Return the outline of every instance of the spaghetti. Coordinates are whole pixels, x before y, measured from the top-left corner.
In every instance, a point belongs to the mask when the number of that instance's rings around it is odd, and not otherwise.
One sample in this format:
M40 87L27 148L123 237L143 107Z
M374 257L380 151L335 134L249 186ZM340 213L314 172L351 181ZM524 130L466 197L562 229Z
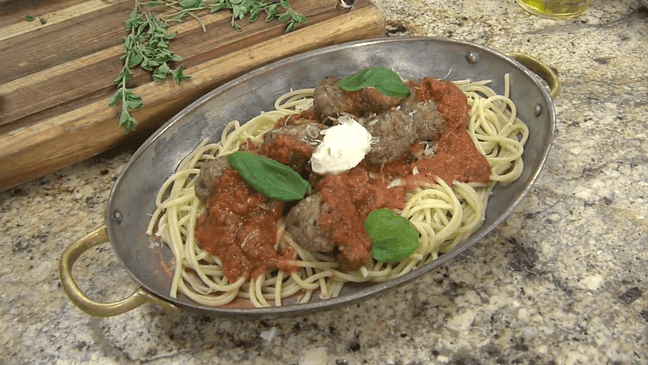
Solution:
M516 107L509 97L509 76L505 75L505 93L500 96L487 86L489 81L458 81L454 83L466 94L471 111L468 126L468 132L479 152L485 156L491 167L490 184L454 182L451 186L439 178L436 184L425 184L408 192L404 209L398 213L410 221L420 233L419 247L414 254L393 264L371 260L369 264L351 272L341 271L334 257L322 253L306 251L297 244L285 230L284 222L279 220L277 247L290 247L297 253L292 263L300 269L289 274L277 269L246 281L243 277L232 283L224 277L220 259L204 251L194 237L194 229L203 206L194 191L202 163L206 160L228 155L238 150L240 145L249 140L256 144L262 143L264 134L275 127L275 122L284 116L311 109L313 89L294 90L278 98L275 103L275 110L263 113L242 125L237 121L230 122L224 129L218 143L203 142L180 163L176 173L166 180L156 198L156 207L147 229L147 234L157 236L169 246L176 260L170 295L175 298L180 292L199 304L210 306L223 306L238 298L249 300L255 307L280 306L285 298L298 295L298 303L306 303L318 292L320 299L337 297L346 282L381 282L403 275L436 259L439 255L450 251L476 231L484 221L487 200L497 182L514 182L523 170L522 154L528 135L528 128L516 115Z

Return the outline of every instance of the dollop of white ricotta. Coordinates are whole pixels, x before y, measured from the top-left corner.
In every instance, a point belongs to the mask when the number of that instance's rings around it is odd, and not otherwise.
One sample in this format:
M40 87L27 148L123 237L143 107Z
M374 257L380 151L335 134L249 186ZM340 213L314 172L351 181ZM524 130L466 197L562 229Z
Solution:
M369 151L371 143L371 134L359 123L355 120L347 116L341 116L338 120L339 124L329 128L321 132L324 136L323 140L313 153L310 161L313 171L321 175L332 174L338 174L348 170L358 165Z

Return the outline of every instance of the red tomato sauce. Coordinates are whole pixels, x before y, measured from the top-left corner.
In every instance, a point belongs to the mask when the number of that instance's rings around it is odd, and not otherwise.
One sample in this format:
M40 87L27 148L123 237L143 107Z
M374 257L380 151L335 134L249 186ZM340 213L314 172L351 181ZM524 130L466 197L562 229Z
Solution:
M264 145L260 152L264 155L286 165L290 163L291 153L311 158L314 148L307 143L296 140L285 135L279 134L269 143Z
M328 205L330 212L320 217L319 224L322 231L330 232L332 240L338 245L342 256L338 258L343 270L364 266L369 263L372 243L364 227L364 221L371 211L382 208L401 209L405 207L405 187L387 188L388 184L382 177L372 178L367 170L362 167L362 165L338 175L329 175L325 177L317 184L316 189L321 193L322 201Z
M432 100L438 104L437 109L446 122L444 128L440 128L434 140L434 154L430 157L420 158L413 163L407 164L406 169L409 173L404 173L403 164L400 163L401 172L395 175L405 178L406 182L416 182L425 181L436 183L435 176L440 178L450 185L455 181L488 183L490 181L491 169L486 157L478 151L472 139L466 130L470 111L466 96L453 82L436 80L425 77L421 83L408 82L408 86L415 89L417 100L422 101ZM414 167L418 168L419 175L413 175ZM398 171L399 166L397 161L394 167ZM420 145L413 147L420 149ZM393 167L387 167L388 171Z
M195 236L204 250L220 259L223 265L224 275L231 284L243 276L247 279L256 278L270 270L277 269L287 272L299 270L289 262L295 255L292 249L282 249L278 254L274 248L277 241L277 222L281 216L283 203L277 200L268 198L257 192L243 180L235 170L227 167L220 178L213 181L214 191L208 201L207 210L200 216L195 231Z

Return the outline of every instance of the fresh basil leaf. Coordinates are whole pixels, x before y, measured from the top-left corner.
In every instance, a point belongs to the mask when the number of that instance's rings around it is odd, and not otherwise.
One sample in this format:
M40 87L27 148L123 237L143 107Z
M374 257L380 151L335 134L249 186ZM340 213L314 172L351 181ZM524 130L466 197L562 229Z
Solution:
M390 209L379 209L371 212L367 217L365 221L365 228L373 242L372 247L372 254L377 261L384 262L393 263L410 256L419 248L419 232L409 220L395 214Z
M291 168L267 157L258 155L243 151L239 151L227 156L228 164L238 172L243 179L255 189L267 197L280 200L286 202L302 199L310 187L309 183Z
M368 87L373 87L384 95L391 97L404 97L409 94L409 90L397 73L390 69L385 67L375 67L371 68L368 68L352 75L340 81L337 86L346 91L356 91Z

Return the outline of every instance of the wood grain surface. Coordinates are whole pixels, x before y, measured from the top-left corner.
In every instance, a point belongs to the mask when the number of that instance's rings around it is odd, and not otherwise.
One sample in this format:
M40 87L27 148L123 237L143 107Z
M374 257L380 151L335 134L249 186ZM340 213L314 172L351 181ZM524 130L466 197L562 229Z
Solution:
M155 83L148 72L137 70L131 78L135 93L142 96L144 106L132 113L139 123L135 131L127 134L116 124L120 109L108 106L108 101L117 88L112 82L122 67L119 59L123 52L124 23L133 5L131 0L57 0L51 1L23 0L0 3L0 191L88 158L132 139L148 135L184 107L208 91L233 78L270 62L312 49L353 40L384 36L384 25L381 12L368 0L359 0L349 13L336 10L337 0L291 0L291 6L309 20L290 33L284 34L285 23L275 21L266 24L262 19L256 22L240 21L243 30L239 32L230 27L231 13L225 11L199 14L206 32L198 21L189 20L172 25L169 30L178 34L171 43L171 50L182 56L186 74L192 75L179 86L171 80ZM28 15L35 19L30 22L24 20Z

